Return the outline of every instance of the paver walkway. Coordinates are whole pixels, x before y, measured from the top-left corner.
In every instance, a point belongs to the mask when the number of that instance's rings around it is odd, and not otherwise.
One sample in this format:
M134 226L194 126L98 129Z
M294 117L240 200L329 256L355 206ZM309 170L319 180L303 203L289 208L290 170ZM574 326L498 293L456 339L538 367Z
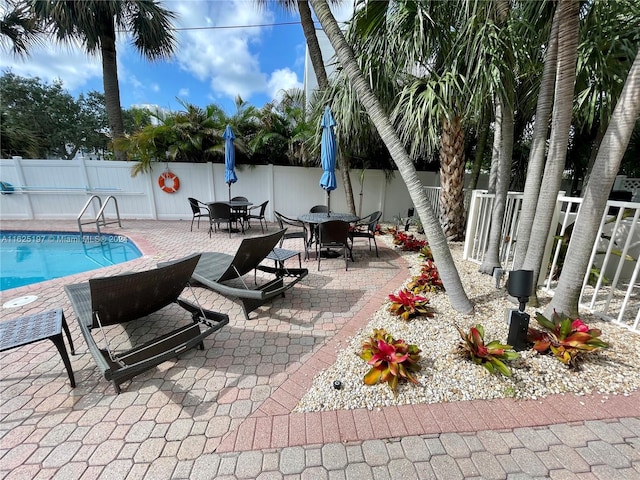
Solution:
M78 355L71 357L78 387L72 390L54 346L42 342L8 352L0 358L0 477L5 478L307 478L311 479L426 478L640 478L640 396L555 396L536 401L496 400L301 414L290 413L318 371L331 364L342 345L380 306L384 299L407 278L407 265L392 251L382 246L379 258L369 255L364 242L356 248L356 261L346 273L341 260L323 262L321 273L313 261L307 263L311 274L284 297L260 309L247 323L238 303L203 289L195 289L205 307L230 314L230 324L205 341L205 351L193 350L125 383L120 395L97 373L61 286L96 276L96 271L3 292L1 302L27 294L38 295L38 300L24 307L0 310L2 320L57 307L64 308ZM102 275L145 268L201 250L234 252L242 236L217 234L210 240L205 228L189 233L189 222L126 221L122 232L140 245L145 257L98 272ZM117 338L155 333L175 322L173 310L156 315L152 330L115 327ZM74 222L38 221L38 229L74 231ZM3 229L33 229L33 222L3 221Z

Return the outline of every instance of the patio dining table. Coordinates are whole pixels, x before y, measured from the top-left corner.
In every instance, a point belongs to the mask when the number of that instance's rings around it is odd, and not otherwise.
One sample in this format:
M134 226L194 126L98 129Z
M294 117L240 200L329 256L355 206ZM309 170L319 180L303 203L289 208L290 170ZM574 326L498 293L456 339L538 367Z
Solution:
M231 209L232 213L239 214L246 213L247 208L253 206L253 203L249 201L231 200L226 201L210 201L206 203L208 207L215 203L220 203L228 205ZM236 233L240 230L234 229L233 228L232 233ZM244 232L244 225L241 221L242 229L243 234Z
M329 213L323 212L319 212L315 213L308 213L300 215L296 218L300 221L309 224L310 237L307 246L309 249L314 242L314 232L317 225L324 222L334 220L341 220L349 223L356 222L361 218L357 216L349 213L339 213L333 212ZM335 257L340 255L338 253L331 250L327 250L325 253L330 257Z

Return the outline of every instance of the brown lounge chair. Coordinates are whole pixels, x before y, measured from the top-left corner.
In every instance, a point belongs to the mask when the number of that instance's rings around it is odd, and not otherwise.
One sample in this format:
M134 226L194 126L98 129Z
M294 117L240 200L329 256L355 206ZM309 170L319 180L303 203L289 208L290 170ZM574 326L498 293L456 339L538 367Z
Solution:
M204 348L203 339L227 324L229 320L227 315L207 310L180 297L200 258L198 254L174 262L170 262L151 270L93 279L86 283L67 285L65 290L70 299L89 350L106 380L111 381L119 394L120 384L193 347ZM143 344L122 352L115 352L110 348L104 327L123 323L144 318L175 302L190 313L192 322ZM105 348L100 348L91 331L100 329L99 341L105 344Z
M271 267L260 264L281 240L285 233L285 229L272 234L243 239L235 255L216 252L205 252L200 254L201 258L192 276L192 281L196 284L200 284L225 296L238 297L242 304L246 319L249 319L249 314L275 297L280 295L308 275L308 269L302 268L293 268ZM249 288L242 277L256 269L276 277L266 283ZM235 281L237 286L230 285L223 282Z

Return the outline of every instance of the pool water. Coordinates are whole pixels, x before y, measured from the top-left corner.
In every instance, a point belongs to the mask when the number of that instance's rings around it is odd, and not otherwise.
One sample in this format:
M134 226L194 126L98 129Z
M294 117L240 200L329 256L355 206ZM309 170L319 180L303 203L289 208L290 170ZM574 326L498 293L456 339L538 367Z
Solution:
M84 234L84 242L79 233L69 232L5 231L0 231L0 291L36 283L117 264L141 257L141 252L125 235L108 235Z

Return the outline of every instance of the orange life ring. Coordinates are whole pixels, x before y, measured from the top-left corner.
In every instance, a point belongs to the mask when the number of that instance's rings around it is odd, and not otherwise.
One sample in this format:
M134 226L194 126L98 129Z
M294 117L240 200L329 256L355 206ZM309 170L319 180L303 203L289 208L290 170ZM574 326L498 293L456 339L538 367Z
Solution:
M176 175L169 171L165 171L160 175L158 179L158 183L163 192L170 193L174 193L180 188L180 183L179 179Z

